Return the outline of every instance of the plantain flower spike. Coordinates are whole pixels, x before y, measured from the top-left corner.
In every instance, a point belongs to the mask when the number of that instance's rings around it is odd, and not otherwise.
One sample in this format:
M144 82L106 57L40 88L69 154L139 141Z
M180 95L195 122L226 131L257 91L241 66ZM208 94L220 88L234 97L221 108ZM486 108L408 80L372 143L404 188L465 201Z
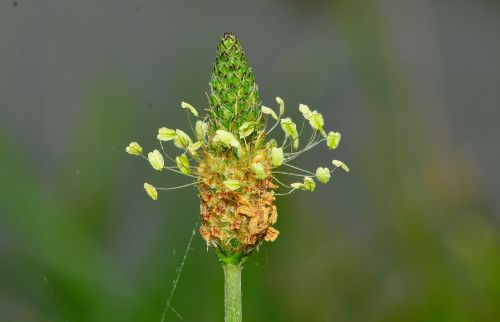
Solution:
M277 196L287 195L297 190L314 191L316 187L315 179L325 185L330 179L331 173L339 167L348 172L349 168L342 162L335 159L332 163L335 168L319 167L315 172L294 166L292 161L322 143L332 150L338 147L341 134L333 131L325 132L325 118L317 111L312 111L306 104L300 104L298 110L309 124L311 129L299 130L291 118L285 116L285 101L276 96L276 107L262 105L254 75L239 41L232 33L225 33L218 46L210 81L209 104L206 115L201 115L190 103L182 102L180 106L188 111L188 115L198 117L193 130L192 137L182 130L163 127L158 130L157 137L160 149L149 153L147 159L142 153L142 148L133 141L126 149L126 153L143 156L156 171L164 170L183 175L189 179L190 183L175 187L159 188L147 183L143 187L154 201L158 198L158 190L167 190L193 186L197 187L200 203L200 234L207 244L214 249L219 260L226 264L240 264L265 241L274 242L280 233L276 227L278 215L275 200ZM184 151L175 158L169 156L168 151L172 146ZM299 137L310 131L310 137L304 139L305 145L299 149ZM286 183L289 175L302 177L300 182ZM277 126L281 131L273 132Z

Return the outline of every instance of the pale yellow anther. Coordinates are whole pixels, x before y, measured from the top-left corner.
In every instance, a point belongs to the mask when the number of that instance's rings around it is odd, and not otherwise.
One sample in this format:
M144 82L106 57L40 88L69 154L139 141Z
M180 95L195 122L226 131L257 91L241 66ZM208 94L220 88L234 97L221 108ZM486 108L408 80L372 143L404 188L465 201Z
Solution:
M143 150L142 151L142 147L136 142L131 142L125 149L127 153L134 155L141 155Z
M291 187L295 189L299 189L309 191L314 191L315 187L315 183L313 179L310 177L306 176L305 178L304 176L304 182L302 183L293 183L292 182Z
M316 178L317 178L319 182L326 184L330 179L331 175L330 176L330 171L328 168L322 167L318 167L316 171Z
M283 99L279 97L276 97L276 101L279 105L279 114L280 116L284 115L285 109L285 105Z
M195 129L196 135L197 140L204 140L205 136L206 137L208 126L208 124L200 120L198 120L195 125Z
M341 134L338 132L329 132L326 139L327 145L328 148L332 150L337 148L339 144L341 138Z
M212 144L216 146L222 146L228 148L232 148L236 149L236 151L239 158L241 155L241 145L237 139L235 138L233 134L224 130L217 130L216 133L212 139Z
M157 200L158 196L158 193L155 187L148 183L144 183L144 188L146 192L153 200Z
M174 144L179 148L186 148L193 143L190 137L184 132L182 130L176 129L176 135L174 140Z
M181 105L182 108L187 109L194 115L197 117L198 117L198 113L196 109L190 104L185 102L182 102Z
M162 155L159 151L155 149L153 152L149 152L148 155L148 159L152 167L156 170L160 171L163 169L164 165L164 160Z
M277 115L271 108L264 106L262 106L261 109L262 113L270 115L276 120L278 120L278 116Z
M343 169L344 171L349 172L350 172L350 170L348 166L343 162L338 160L333 160L332 163L335 167L339 167Z
M310 116L309 121L310 124L313 129L317 131L321 131L323 128L324 124L324 120L321 114L316 111L313 111Z
M278 167L282 165L283 163L284 157L283 150L280 146L280 148L276 147L272 147L271 152L271 162L273 166L274 167Z
M189 160L187 156L184 154L180 156L177 156L176 159L176 164L179 170L183 173L187 175L191 174Z
M194 155L199 148L203 145L203 141L198 141L188 146L188 151L192 154Z
M157 139L161 141L167 141L174 140L176 136L176 132L175 130L164 127L163 127L158 130L158 132Z
M302 114L305 119L310 120L312 113L308 106L304 104L300 104L299 106L299 110Z
M310 177L306 177L308 176L304 177L304 185L303 183L302 189L309 191L314 191L315 187L315 183L313 179Z
M285 119L281 119L281 126L286 135L291 137L293 141L293 148L297 148L299 143L298 134L297 130L296 125L291 119L292 118L283 118Z

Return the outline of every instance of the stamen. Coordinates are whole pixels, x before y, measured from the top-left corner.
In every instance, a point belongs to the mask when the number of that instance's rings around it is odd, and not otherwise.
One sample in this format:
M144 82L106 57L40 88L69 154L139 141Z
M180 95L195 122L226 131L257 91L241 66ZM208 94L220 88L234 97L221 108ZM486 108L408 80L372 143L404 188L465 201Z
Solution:
M294 188L289 191L285 193L276 193L275 195L279 196L283 196L291 194L292 192L296 190L296 188Z
M172 187L163 188L155 187L158 190L164 190L162 191L168 190L172 190L179 189L195 185L199 183L199 181L196 181L188 184Z

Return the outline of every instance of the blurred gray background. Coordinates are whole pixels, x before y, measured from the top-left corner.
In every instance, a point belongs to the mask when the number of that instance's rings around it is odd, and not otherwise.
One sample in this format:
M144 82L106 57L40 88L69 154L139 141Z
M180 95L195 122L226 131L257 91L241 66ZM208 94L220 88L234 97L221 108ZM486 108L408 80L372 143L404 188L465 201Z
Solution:
M201 109L207 106L205 95L220 35L229 30L238 35L254 70L264 104L274 106L274 96L284 97L288 111L296 119L299 102L323 112L328 128L343 133L341 147L333 152L322 148L298 160L298 164L311 169L328 164L333 157L351 165L351 174L336 173L328 186L319 186L314 194L302 192L278 200L280 238L266 245L247 262L243 275L245 321L500 321L500 79L500 2L491 0L396 1L392 0L344 1L227 1L115 0L111 1L0 0L0 321L160 321L172 282L198 214L198 201L194 189L164 193L153 203L142 190L144 180L167 186L185 182L177 176L153 173L147 164L125 155L124 146L136 139L148 150L154 149L157 129L162 126L189 128L179 102L186 101ZM171 304L185 321L222 321L222 271L212 252L197 234ZM181 320L171 311L167 311L167 321Z

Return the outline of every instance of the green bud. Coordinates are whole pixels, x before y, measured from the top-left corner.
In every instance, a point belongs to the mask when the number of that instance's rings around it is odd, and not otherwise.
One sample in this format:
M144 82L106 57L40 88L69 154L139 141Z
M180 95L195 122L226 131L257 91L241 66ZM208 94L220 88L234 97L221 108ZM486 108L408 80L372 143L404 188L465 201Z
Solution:
M327 145L328 148L332 150L337 148L339 144L341 138L341 134L338 132L329 132L326 139Z
M281 119L281 126L286 135L291 137L293 140L293 146L295 149L297 148L299 143L297 130L296 125L291 119L292 118L283 118L285 119Z
M261 117L259 92L252 69L249 67L247 58L240 43L236 37L230 33L225 33L217 50L215 65L212 71L210 85L211 91L208 95L210 106L209 111L210 115L209 122L209 135L212 136L217 129L222 129L237 135L239 127L246 121L252 121L256 122L256 131L246 139L250 143L256 138L255 134L263 128L265 120Z
M148 159L152 167L156 170L160 171L163 169L164 165L164 160L162 155L159 151L155 149L153 152L149 152L148 155Z
M161 141L167 141L174 140L176 136L176 131L172 129L169 129L165 127L163 127L158 130L158 132L157 139Z
M176 164L180 171L185 174L188 175L190 174L190 170L189 166L190 166L188 158L184 153L183 155L179 156L176 157Z
M316 178L317 178L319 182L326 184L330 179L330 170L327 168L322 167L318 167L316 171Z
M157 200L158 196L158 195L157 191L155 187L148 183L144 183L144 188L146 192L153 200Z
M302 114L305 119L310 120L312 113L308 106L304 104L300 104L299 106L299 110Z
M127 153L134 155L141 155L142 153L142 147L136 142L131 142L125 149Z
M232 179L228 179L223 182L225 187L230 190L233 191L234 191L240 188L241 186L241 185L240 181Z
M295 182L297 183L292 183L291 186L292 188L297 189L302 189L302 188L304 184L299 182Z
M208 124L200 120L198 120L195 125L195 129L196 135L197 140L204 140L204 139L206 136L208 128Z
M238 155L239 156L241 156L241 146L239 142L234 136L233 134L224 130L217 130L216 133L212 139L212 144L216 146L223 146L227 148L235 148Z
M279 97L276 97L276 101L279 105L279 114L280 116L284 115L285 109L285 105L283 99Z
M341 161L337 160L333 160L332 163L335 167L341 167L344 171L349 172L350 172L350 170L348 166L344 163Z
M186 148L193 143L190 137L184 132L180 130L176 129L176 135L174 140L174 144L179 148Z
M270 115L276 120L278 120L278 116L277 115L271 108L264 106L262 106L261 109L262 113Z
M191 105L189 103L183 102L182 101L181 106L184 109L188 109L191 113L197 117L198 117L198 113L196 109Z
M246 121L248 122L244 122L239 128L239 132L240 138L245 138L247 137L254 132L255 128L255 122L251 121L251 122Z
M271 162L274 167L278 167L282 165L284 159L283 150L282 148L272 147L271 152Z
M258 179L264 179L268 176L266 174L263 166L262 163L258 162L259 163L253 163L252 165L252 169Z

